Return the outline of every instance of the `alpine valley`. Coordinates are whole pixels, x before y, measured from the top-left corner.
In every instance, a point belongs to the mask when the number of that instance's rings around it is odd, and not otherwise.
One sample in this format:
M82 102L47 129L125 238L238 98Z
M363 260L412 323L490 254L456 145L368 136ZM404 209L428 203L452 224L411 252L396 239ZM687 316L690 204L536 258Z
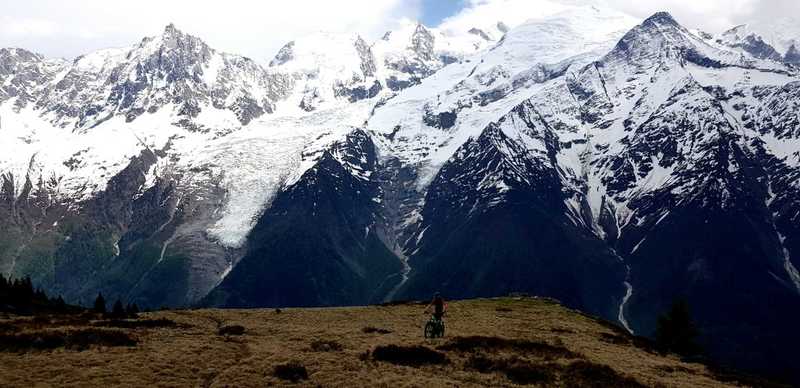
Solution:
M288 42L267 64L219 51L172 26L129 47L96 51L69 61L47 58L21 48L0 49L0 274L31 277L34 283L70 302L88 304L99 293L151 308L162 306L266 307L358 305L400 299L422 299L439 290L448 298L488 297L520 292L556 298L569 307L612 320L636 335L653 335L658 317L677 299L687 299L699 329L701 343L713 359L736 367L798 379L796 351L800 348L800 83L800 23L787 20L768 25L744 25L716 35L688 28L663 11L642 21L611 9L542 0L546 13L518 24L516 16L469 26L455 20L433 28L410 22L372 42L356 35L320 34Z

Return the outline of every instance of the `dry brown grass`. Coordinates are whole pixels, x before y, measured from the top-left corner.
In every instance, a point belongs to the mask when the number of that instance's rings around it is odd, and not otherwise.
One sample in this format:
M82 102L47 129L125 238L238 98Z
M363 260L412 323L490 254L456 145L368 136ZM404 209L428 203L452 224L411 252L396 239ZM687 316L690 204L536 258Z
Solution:
M138 339L135 347L93 346L83 351L60 349L19 353L0 352L0 386L137 386L160 387L190 386L211 387L315 386L426 387L449 386L470 387L493 386L516 386L515 381L551 386L581 385L594 378L614 378L645 386L700 387L734 386L716 380L703 365L683 363L673 357L662 357L635 346L620 333L590 317L574 312L548 300L531 298L502 298L451 302L447 319L447 337L429 341L422 338L422 328L428 317L422 313L423 306L413 304L319 309L283 309L279 315L273 309L166 311L142 314L143 319L167 319L177 324L169 327L136 327L121 329ZM379 347L391 345L408 348L422 346L446 355L448 363L409 366L377 360L369 355ZM82 327L81 320L54 320L48 324L28 322L15 333L43 330L68 330ZM221 325L240 325L247 330L240 336L218 335ZM299 371L299 365L306 369L308 379L284 379ZM0 319L0 326L13 323L14 318ZM584 380L568 381L568 374ZM381 334L364 328L381 328Z

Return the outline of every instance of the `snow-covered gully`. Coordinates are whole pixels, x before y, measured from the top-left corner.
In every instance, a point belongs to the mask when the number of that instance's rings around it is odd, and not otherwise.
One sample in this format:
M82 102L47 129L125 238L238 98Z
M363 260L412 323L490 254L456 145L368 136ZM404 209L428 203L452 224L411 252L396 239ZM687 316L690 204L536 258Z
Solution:
M776 213L772 213L772 227L776 234L783 259L784 268L798 293L800 293L800 273L793 264L791 260L791 256L789 250L786 248L785 243L786 237L779 231L775 222ZM766 201L766 206L769 207L774 199L774 195L772 192L772 187L769 185L768 190L770 196Z
M634 334L634 332L631 328L625 316L625 309L628 302L633 293L633 288L631 282L630 284L631 269L629 264L625 263L624 259L612 250L617 258L625 265L626 271L626 275L623 284L625 287L626 291L619 305L618 316L618 320L622 325L629 333Z
M408 257L402 253L398 253L403 267L400 273L401 279L397 285L390 290L384 298L384 302L392 301L397 293L407 281L409 278L409 274L411 270L411 267L408 262Z
M800 292L800 273L796 268L791 261L790 254L784 243L786 237L779 233L778 232L778 236L780 243L784 261L784 267L788 275L799 294Z
M618 319L623 326L632 334L634 334L633 330L630 327L624 314L626 305L632 295L633 291L633 287L628 280L630 273L630 267L626 265L627 274L626 275L626 279L623 283L626 288L626 292L620 304L619 308Z

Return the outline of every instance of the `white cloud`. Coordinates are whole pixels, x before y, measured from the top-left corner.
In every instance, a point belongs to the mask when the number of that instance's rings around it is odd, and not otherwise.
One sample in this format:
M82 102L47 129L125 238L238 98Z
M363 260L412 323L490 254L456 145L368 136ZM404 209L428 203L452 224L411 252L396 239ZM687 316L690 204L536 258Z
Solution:
M759 11L772 6L773 1L763 0L667 0L647 1L607 0L608 5L635 16L644 18L658 11L666 11L673 15L681 24L688 28L697 28L714 33L722 32L736 25L753 21L758 15ZM792 3L798 0L787 0Z
M322 30L337 32L357 32L369 38L376 38L396 25L401 18L419 19L422 1L436 2L445 0L141 0L133 1L82 0L0 0L0 47L23 47L51 56L72 57L101 48L125 46L138 42L142 37L156 35L170 22L186 32L199 36L215 48L248 56L260 60L268 59L285 43L302 35ZM790 15L800 15L800 0L650 0L646 1L616 0L462 0L465 8L442 23L444 27L463 29L475 26L483 28L502 19L511 25L556 12L565 5L604 4L642 19L661 10L670 11L685 27L702 29L710 32L720 32L738 24Z
M697 28L714 33L721 32L740 24L769 20L778 17L800 17L800 0L626 0L465 0L466 6L462 11L444 21L443 25L449 27L466 23L485 23L502 18L516 24L525 20L549 15L568 5L598 5L612 8L643 19L659 11L668 11L683 25L688 28Z
M493 25L500 21L511 27L518 25L530 19L547 16L567 9L568 2L560 0L468 0L464 9L454 15L443 20L440 27L446 30L456 30L465 31L473 27L487 30Z
M374 38L394 26L400 18L415 18L419 16L420 0L342 0L330 1L308 0L271 0L259 1L237 0L143 0L122 2L102 0L76 0L72 1L54 0L0 0L0 7L3 11L0 29L0 47L23 47L51 56L72 57L101 48L132 45L144 37L159 34L168 23L175 23L179 29L200 37L217 49L263 59L270 57L285 43L299 36L318 31L357 32Z
M0 22L0 34L15 37L26 37L31 36L40 37L53 36L57 31L57 27L55 23L47 20L30 18L14 19L4 16Z

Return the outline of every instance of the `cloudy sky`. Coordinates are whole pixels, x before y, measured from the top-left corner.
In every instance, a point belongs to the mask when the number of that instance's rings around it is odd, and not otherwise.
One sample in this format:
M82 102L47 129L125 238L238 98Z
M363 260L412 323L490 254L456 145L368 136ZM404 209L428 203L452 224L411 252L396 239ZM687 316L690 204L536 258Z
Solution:
M322 30L338 32L357 32L369 38L378 37L404 19L419 20L430 26L465 17L481 17L488 8L519 17L525 16L536 17L537 2L601 3L643 18L659 10L668 10L685 26L700 28L710 32L718 32L735 25L754 20L765 20L784 15L800 15L800 0L482 0L180 0L142 0L121 2L104 0L0 0L0 47L23 47L49 56L70 58L100 48L126 46L138 41L143 37L159 34L166 24L173 22L182 30L201 37L213 47L262 60L269 58L286 42L300 36Z

